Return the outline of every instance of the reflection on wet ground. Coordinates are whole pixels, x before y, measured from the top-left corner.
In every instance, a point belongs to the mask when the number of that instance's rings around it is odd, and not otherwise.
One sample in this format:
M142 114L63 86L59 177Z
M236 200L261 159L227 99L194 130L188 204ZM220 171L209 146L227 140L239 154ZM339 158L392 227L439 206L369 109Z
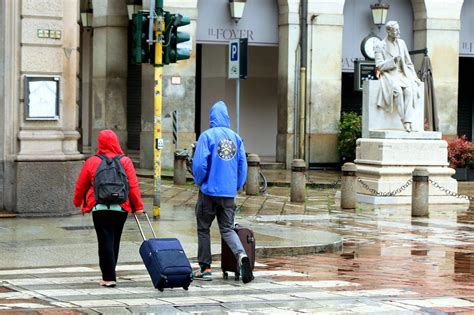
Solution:
M96 244L91 241L91 217L78 216L67 218L31 219L5 219L0 226L3 238L0 242L1 263L15 258L13 269L0 270L0 311L18 309L61 308L61 313L81 307L84 313L176 313L180 311L194 313L230 313L291 314L324 312L338 314L358 313L395 314L429 313L434 314L474 312L474 209L467 210L451 205L431 207L429 218L411 218L410 207L371 207L359 205L356 210L344 211L339 208L335 188L318 189L314 187L308 188L306 205L289 202L289 187L270 187L267 195L253 196L240 195L236 198L239 209L237 220L248 224L260 233L256 236L257 244L297 246L310 239L313 244L321 240L322 231L343 235L343 250L331 253L290 256L286 247L273 258L257 257L254 281L246 285L220 277L219 262L214 260L215 279L211 282L194 281L189 291L169 290L159 294L151 287L149 277L136 250L141 242L135 222L127 222L122 241L118 276L119 284L118 288L97 288L98 268L96 258ZM197 251L193 208L197 198L197 188L191 185L179 186L163 181L161 197L162 203L162 217L152 223L161 237L178 237L193 256ZM144 196L152 196L152 179L140 182ZM212 233L213 253L221 246L217 227ZM461 184L461 192L473 195L470 184ZM151 206L151 198L145 197L146 205ZM48 268L34 268L48 263ZM58 258L62 252L67 252L62 259ZM16 256L9 255L14 247ZM35 246L25 247L33 242Z
M334 191L330 189L321 190L315 189L310 191L311 199L318 202L309 201L305 211L306 216L301 216L300 220L290 220L286 223L304 229L312 229L333 232L344 237L343 251L339 253L319 254L302 257L285 257L283 264L279 258L266 259L262 261L276 269L288 269L306 274L305 281L330 280L350 281L361 285L360 290L369 289L398 288L412 291L424 296L434 296L445 295L466 297L474 302L474 271L474 209L465 210L452 205L436 206L430 207L430 218L412 218L410 206L385 207L381 208L359 206L354 210L345 211L337 208L338 200L333 199ZM470 185L460 185L460 193L471 194L473 191ZM258 213L252 218L256 221L265 221L273 218ZM329 207L323 210L318 207L324 201ZM285 215L281 215L277 220L285 220ZM335 288L332 290L344 290L348 288Z

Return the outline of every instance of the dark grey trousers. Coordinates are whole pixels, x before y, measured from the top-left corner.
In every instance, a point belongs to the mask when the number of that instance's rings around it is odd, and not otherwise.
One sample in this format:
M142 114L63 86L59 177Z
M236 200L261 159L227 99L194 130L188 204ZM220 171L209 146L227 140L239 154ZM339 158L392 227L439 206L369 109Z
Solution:
M245 252L241 242L237 234L233 228L235 212L236 208L234 198L230 197L215 197L206 195L199 191L199 195L196 207L197 233L198 235L198 262L202 269L204 269L211 266L212 261L211 254L211 248L210 229L213 221L216 216L222 238L225 241L236 257Z

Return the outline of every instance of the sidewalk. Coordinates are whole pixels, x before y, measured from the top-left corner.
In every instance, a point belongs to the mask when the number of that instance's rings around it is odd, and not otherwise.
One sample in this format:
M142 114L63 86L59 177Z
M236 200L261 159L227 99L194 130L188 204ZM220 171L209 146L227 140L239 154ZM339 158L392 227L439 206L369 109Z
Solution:
M39 218L0 218L0 229L2 237L0 241L0 269L13 268L72 265L97 263L97 245L91 215L81 216L78 208L78 215L67 217ZM239 223L255 231L258 258L279 255L289 255L336 251L342 248L342 240L337 234L315 230L304 230L283 224L277 218L282 215L305 216L309 210L317 204L321 207L327 207L317 199L313 200L309 191L307 206L289 202L289 192L287 187L273 187L267 196L247 196L242 192L237 198L237 204L241 209L236 219ZM181 242L189 258L193 261L197 253L197 241L194 210L198 192L197 187L190 183L184 186L175 186L165 175L162 180L161 193L161 216L151 222L158 237L177 237ZM129 216L125 226L121 244L120 263L137 263L142 261L137 251L142 240L133 216ZM149 171L139 169L137 172L146 208L152 218L153 188L153 181ZM212 229L212 252L218 260L220 252L220 237L216 221ZM283 180L290 177L283 171L269 171L269 182L284 185ZM269 222L255 222L256 215L262 215L276 219ZM145 219L141 216L143 229L152 237ZM328 183L336 178L321 173L321 178L325 177Z
M333 186L308 188L305 206L289 202L289 186L270 186L267 195L253 196L239 195L237 202L240 209L238 221L253 228L259 245L254 281L245 285L231 278L224 280L220 271L219 256L213 262L214 280L210 282L194 281L188 291L176 289L159 292L150 285L150 279L138 255L138 247L141 241L136 224L131 216L125 227L118 267L118 286L114 289L98 287L97 280L100 274L97 262L95 235L90 216L79 215L65 218L13 218L0 220L0 312L16 314L119 314L142 313L173 314L291 314L312 313L351 314L472 314L474 310L474 209L462 210L450 205L430 207L430 216L426 218L412 218L410 206L371 207L360 205L354 210L340 210ZM163 179L161 189L162 212L159 220L152 223L160 236L178 236L185 246L186 252L196 268L194 208L198 190L191 184L175 187L170 180ZM301 253L327 249L319 238L326 234L343 238L343 248L334 252L292 256L297 250ZM139 176L147 207L152 207L153 179ZM212 232L213 252L218 256L220 249L220 239L216 224ZM460 193L472 195L474 183L460 183ZM340 248L340 242L330 245L331 249ZM337 177L329 177L329 183Z

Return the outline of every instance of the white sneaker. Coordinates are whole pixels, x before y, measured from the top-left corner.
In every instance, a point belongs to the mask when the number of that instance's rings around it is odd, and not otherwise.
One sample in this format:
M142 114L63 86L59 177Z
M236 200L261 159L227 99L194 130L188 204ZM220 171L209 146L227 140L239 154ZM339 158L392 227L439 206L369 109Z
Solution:
M108 287L115 287L116 285L116 281L110 281L100 280L99 283L101 286Z

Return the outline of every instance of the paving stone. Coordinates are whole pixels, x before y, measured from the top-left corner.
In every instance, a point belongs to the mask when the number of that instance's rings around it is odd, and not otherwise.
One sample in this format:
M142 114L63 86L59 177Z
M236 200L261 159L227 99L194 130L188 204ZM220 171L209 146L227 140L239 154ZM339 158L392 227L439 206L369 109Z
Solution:
M152 287L148 274L137 253L141 240L132 217L127 220L123 237L134 247L131 255L121 249L123 257L136 256L136 261L118 262L118 285L115 289L103 288L96 285L101 273L97 265L96 247L76 256L77 260L93 253L95 260L89 263L65 264L55 260L56 267L32 266L0 270L0 312L13 309L18 312L59 310L67 313L71 310L86 313L160 313L173 314L196 313L228 314L361 313L377 314L464 313L474 312L474 259L474 211L445 208L430 208L430 218L411 218L410 207L360 207L353 211L338 210L333 189L309 189L307 206L289 203L289 187L269 187L269 194L253 197L242 195L237 196L237 204L244 206L237 219L252 227L266 227L256 234L257 244L283 244L290 240L293 247L301 241L314 240L319 231L336 232L344 237L344 250L332 253L291 256L288 247L281 251L278 257L264 258L258 255L254 282L244 285L240 282L224 280L217 276L209 283L193 282L189 291L175 289L159 292ZM176 187L170 183L162 185L163 196L169 196L168 205L172 211L163 211L162 216L152 223L162 236L165 227L184 215L191 224L174 228L173 233L186 236L188 244L195 242L193 205L197 194L196 188L191 186ZM62 250L80 252L74 245L74 236L89 241L94 230L76 230L61 234L62 226L91 226L90 217L74 217L59 219L48 225L54 219L35 219L31 232L35 239L30 241L45 250L39 258L49 256L48 247L53 243L53 236L67 236L67 245ZM12 231L23 238L13 238L0 242L0 255L11 253L11 248L22 249L21 244L30 236L21 229L30 219L15 218L0 222L1 231ZM219 247L220 235L214 225L212 235L214 248ZM154 186L146 183L144 193L151 194ZM47 228L47 236L38 234L44 223ZM295 212L282 214L283 207ZM217 272L220 262L214 261ZM147 208L153 199L147 198ZM79 243L83 248L90 244ZM194 258L193 267L198 267Z
M415 300L400 300L399 302L403 304L407 304L422 307L474 307L474 303L471 302L464 299L449 297L440 297L438 298L425 299Z
M100 300L82 300L70 301L70 303L72 303L78 306L83 307L89 308L111 306L121 306L123 307L127 306L123 303L113 300L102 299Z

